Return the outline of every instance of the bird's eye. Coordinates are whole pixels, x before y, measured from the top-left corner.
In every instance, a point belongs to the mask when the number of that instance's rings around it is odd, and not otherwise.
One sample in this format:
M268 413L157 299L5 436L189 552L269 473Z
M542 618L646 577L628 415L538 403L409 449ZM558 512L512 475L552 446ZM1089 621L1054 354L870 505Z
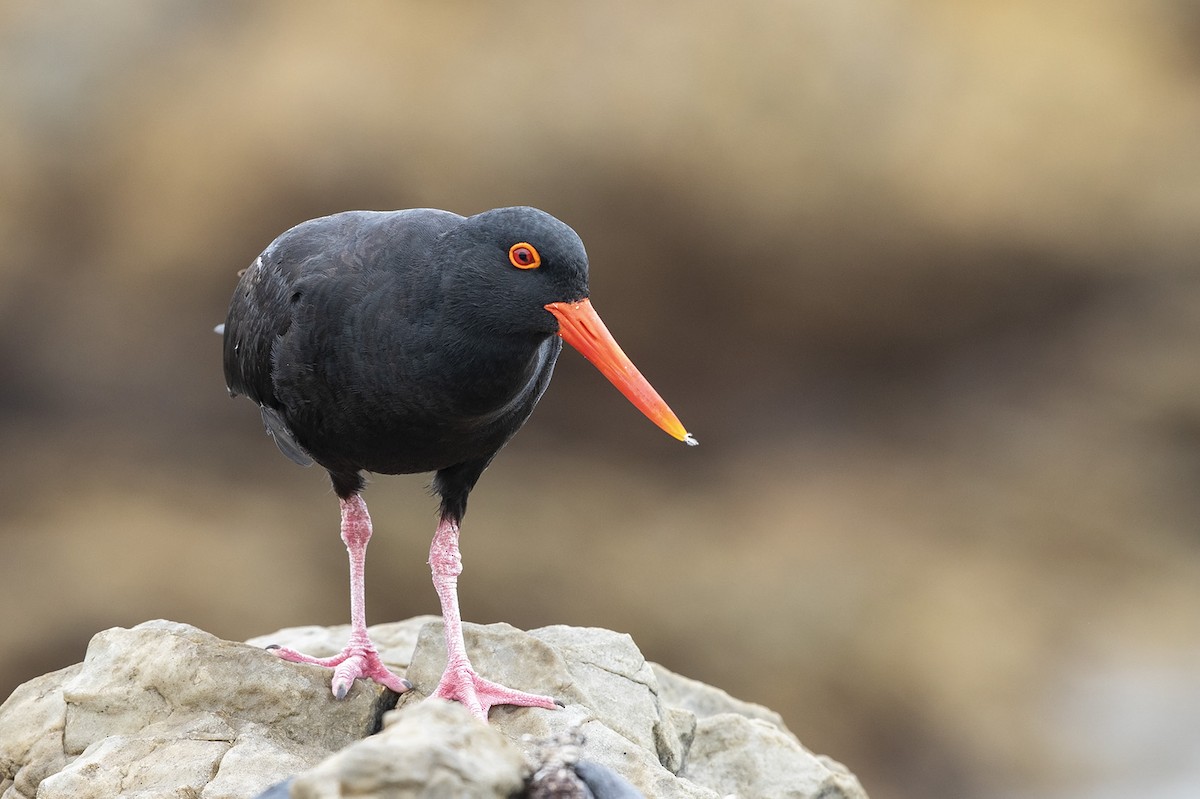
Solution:
M533 269L541 266L541 258L538 252L534 246L526 242L520 242L509 248L509 259L513 266L522 269Z

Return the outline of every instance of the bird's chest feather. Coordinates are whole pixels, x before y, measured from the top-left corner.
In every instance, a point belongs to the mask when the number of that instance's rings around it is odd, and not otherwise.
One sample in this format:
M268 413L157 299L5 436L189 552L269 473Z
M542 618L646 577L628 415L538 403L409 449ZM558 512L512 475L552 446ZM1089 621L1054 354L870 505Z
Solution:
M289 424L303 444L324 466L336 456L340 465L384 473L428 471L494 454L525 422L547 385L562 342L556 336L520 339L474 334L414 316L370 331L362 323L331 325L295 325L292 330L321 330L320 334L292 344L281 342L276 365L276 389L288 407ZM339 332L354 329L352 341Z

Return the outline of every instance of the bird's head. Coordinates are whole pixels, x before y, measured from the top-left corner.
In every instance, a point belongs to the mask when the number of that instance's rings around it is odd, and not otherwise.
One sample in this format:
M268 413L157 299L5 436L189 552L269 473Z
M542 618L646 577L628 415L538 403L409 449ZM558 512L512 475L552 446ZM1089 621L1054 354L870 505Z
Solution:
M528 207L499 208L467 218L444 238L443 245L453 249L454 273L445 277L458 288L447 293L456 302L470 303L465 310L496 335L558 335L592 362L631 402L666 433L692 446L697 443L618 345L590 303L588 284L588 259L582 241L572 228L544 211Z

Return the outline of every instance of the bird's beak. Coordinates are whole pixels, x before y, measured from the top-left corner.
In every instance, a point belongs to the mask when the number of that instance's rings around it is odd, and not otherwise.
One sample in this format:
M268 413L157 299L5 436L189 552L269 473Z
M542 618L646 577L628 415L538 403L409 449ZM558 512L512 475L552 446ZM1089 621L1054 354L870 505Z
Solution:
M698 443L685 429L676 416L621 349L587 298L574 302L556 302L545 306L559 321L559 335L592 363L630 401L646 416L669 435L692 446Z

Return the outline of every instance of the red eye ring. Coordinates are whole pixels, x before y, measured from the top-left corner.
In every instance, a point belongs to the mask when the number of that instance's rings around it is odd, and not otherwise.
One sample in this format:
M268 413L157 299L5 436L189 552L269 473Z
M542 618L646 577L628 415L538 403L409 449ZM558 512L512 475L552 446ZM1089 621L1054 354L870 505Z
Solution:
M511 246L508 253L510 262L512 265L520 269L533 269L541 266L541 258L536 248L532 245L526 242L520 242Z

